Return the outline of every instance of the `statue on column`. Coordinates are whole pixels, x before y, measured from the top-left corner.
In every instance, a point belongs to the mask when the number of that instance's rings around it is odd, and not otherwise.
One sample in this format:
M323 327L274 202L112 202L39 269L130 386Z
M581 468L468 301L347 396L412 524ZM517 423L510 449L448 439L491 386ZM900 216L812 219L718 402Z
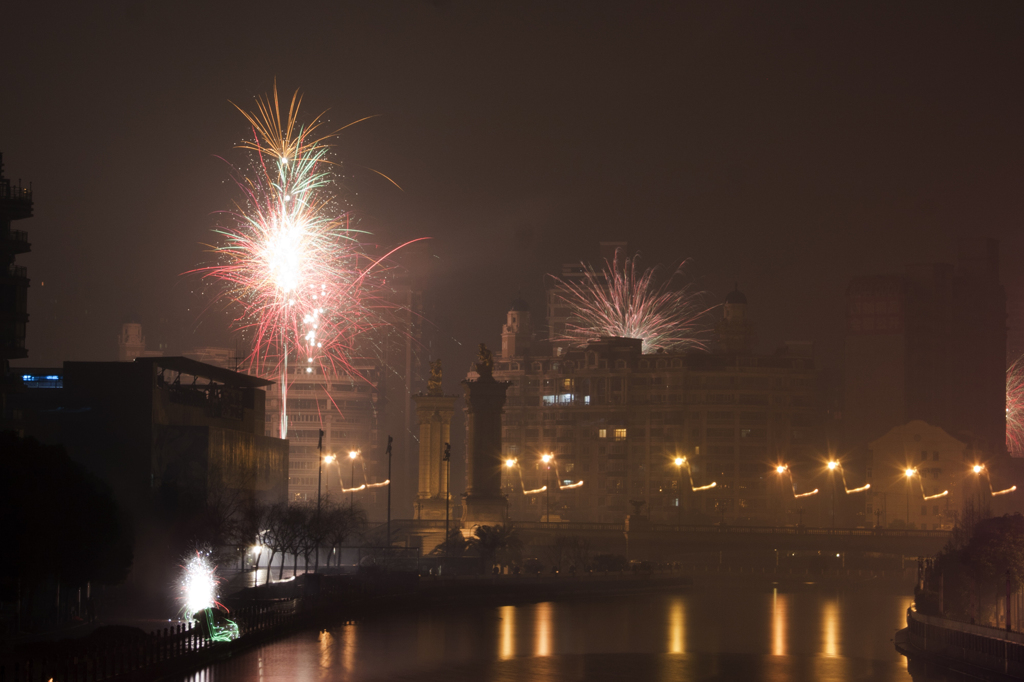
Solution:
M430 377L428 381L428 388L427 395L432 396L443 396L442 381L442 362L440 358L435 361L430 361Z
M479 345L479 351L476 366L477 372L481 380L488 380L493 379L493 358L491 352L482 341Z

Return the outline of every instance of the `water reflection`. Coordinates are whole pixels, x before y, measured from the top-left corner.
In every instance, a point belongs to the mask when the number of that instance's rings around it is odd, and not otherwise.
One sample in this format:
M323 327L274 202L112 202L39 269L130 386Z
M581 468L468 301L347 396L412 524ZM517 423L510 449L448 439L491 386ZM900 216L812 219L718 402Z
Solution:
M669 603L668 628L668 649L669 653L680 654L685 652L685 607L682 597L673 597Z
M357 627L354 625L344 626L340 631L339 644L340 650L341 670L348 674L355 672L355 666L357 643Z
M775 589L724 585L668 594L640 594L600 597L585 601L490 607L462 604L391 615L385 614L318 633L302 633L232 658L186 679L190 682L323 682L401 680L433 681L576 680L761 680L768 681L869 680L881 682L910 682L904 659L893 648L890 638L903 621L908 595L892 592L842 593L813 586Z
M539 657L550 656L552 652L553 636L552 630L553 620L553 604L549 602L538 604L534 607L534 616L533 629L535 633L534 655Z
M822 609L822 655L826 657L839 657L840 620L839 615L839 605L837 599L831 599L824 602Z
M786 595L780 595L777 588L773 588L772 601L771 646L772 655L783 656L787 655L787 628L788 622L787 599Z
M501 618L499 648L498 656L500 660L506 660L514 657L516 652L515 639L516 607L512 606L504 606L499 608L499 617Z

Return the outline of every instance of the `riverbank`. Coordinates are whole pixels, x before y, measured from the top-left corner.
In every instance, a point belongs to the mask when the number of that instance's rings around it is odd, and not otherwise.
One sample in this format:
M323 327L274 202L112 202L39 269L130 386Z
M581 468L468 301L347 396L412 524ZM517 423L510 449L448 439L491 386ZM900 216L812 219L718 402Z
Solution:
M972 678L993 682L1024 679L1024 634L1006 631L995 628L970 624L917 613L912 606L907 612L907 628L898 631L894 639L896 650L908 658L908 669L935 668L954 671Z
M176 623L147 633L136 628L109 626L85 638L27 645L0 662L0 682L28 679L47 673L56 679L121 680L156 680L179 676L249 649L298 632L321 629L375 617L431 610L436 607L513 606L534 603L585 600L598 596L667 592L684 592L721 585L780 586L798 591L802 586L854 586L872 583L896 586L905 582L901 573L883 577L853 570L843 575L833 572L759 572L708 572L696 575L678 572L634 572L567 575L505 575L426 577L405 573L375 573L328 576L310 573L290 580L245 589L224 600L242 635L236 641L210 643L189 624Z

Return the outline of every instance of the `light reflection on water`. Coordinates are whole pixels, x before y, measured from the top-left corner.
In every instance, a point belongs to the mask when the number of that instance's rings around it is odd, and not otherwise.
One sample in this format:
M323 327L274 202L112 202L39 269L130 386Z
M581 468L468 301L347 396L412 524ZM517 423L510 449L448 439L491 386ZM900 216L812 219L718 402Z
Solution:
M235 657L187 678L188 682L403 680L603 680L607 679L654 680L878 680L882 682L909 682L905 659L895 652L891 640L896 629L903 626L910 596L883 591L843 592L810 586L793 591L735 586L670 593L606 597L585 602L541 603L516 606L463 606L378 617L317 633L303 633Z
M788 623L787 606L788 597L784 594L779 594L778 588L773 588L772 601L772 611L771 634L772 642L771 651L772 655L781 656L787 655L787 627Z
M668 635L668 653L677 654L685 653L685 603L681 596L674 596L669 603L669 610L667 627Z

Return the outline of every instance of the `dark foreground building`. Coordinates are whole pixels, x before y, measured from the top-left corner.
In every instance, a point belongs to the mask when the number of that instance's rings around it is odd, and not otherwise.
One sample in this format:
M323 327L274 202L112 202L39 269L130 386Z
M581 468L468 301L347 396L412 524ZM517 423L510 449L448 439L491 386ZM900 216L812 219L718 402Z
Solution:
M64 445L72 458L109 483L121 505L132 514L143 515L159 507L172 515L186 505L202 504L212 496L229 490L250 493L267 502L285 501L287 493L288 442L264 435L264 388L272 382L181 357L139 358L132 362L66 362L61 370L20 370L25 384L25 432L43 442Z
M12 227L14 221L30 218L33 213L32 189L14 184L4 176L2 154L0 154L0 429L20 429L20 420L14 411L10 396L23 389L16 375L9 371L11 360L27 358L28 353L26 347L26 328L28 320L27 295L29 284L26 267L16 265L16 256L31 251L27 233Z

